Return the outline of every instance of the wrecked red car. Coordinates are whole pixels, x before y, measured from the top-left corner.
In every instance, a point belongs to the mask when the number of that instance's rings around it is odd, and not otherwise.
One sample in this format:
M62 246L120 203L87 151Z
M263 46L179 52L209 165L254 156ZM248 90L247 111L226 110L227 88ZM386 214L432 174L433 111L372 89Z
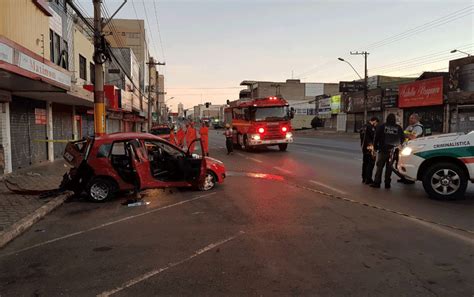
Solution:
M91 137L78 141L68 143L63 156L66 161L74 167L64 176L62 187L79 194L85 191L92 201L101 202L110 198L119 191L139 191L152 188L185 187L193 187L204 191L211 190L218 183L223 183L225 176L225 167L221 161L211 158L202 156L202 143L200 139L195 140L198 144L193 154L188 153L157 136L146 133L115 133L97 137Z

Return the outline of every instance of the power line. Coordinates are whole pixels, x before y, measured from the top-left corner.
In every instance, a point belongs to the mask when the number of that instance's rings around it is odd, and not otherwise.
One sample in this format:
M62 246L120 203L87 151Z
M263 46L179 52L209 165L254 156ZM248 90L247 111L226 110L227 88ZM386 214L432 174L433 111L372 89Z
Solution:
M152 2L154 6L155 19L156 19L158 33L162 55L163 60L166 60L164 49L164 47L162 39L161 33L158 16L157 8L156 3L158 1L152 1Z
M472 8L474 5L470 5L462 9L454 12L442 17L418 26L400 33L396 34L392 36L373 43L367 45L362 48L372 49L381 47L395 42L423 32L428 30L456 20L469 15L472 13Z
M145 3L142 1L143 8L145 13L145 18L147 25L149 29L149 32L150 36L153 46L154 52L155 50L155 55L158 55L158 51L157 51L155 42L153 42L154 40L150 24L149 23L148 17L147 10L145 6ZM133 0L132 0L132 4L133 4Z

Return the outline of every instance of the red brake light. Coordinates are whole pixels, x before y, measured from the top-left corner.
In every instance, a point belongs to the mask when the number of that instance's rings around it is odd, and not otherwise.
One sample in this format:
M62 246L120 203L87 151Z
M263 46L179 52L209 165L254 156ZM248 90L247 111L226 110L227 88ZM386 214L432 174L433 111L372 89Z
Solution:
M262 127L258 129L258 132L262 134L263 133L265 132L265 129Z
M287 132L288 130L288 128L287 127L283 127L281 128L282 132Z

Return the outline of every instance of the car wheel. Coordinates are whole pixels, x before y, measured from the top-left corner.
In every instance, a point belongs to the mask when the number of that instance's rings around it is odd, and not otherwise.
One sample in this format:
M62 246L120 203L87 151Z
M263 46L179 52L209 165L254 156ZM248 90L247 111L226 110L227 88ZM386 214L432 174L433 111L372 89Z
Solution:
M115 191L115 185L110 181L104 178L97 177L99 178L93 178L88 184L87 189L87 193L90 200L94 202L103 202L111 198L113 195Z
M286 143L284 144L279 144L278 146L280 151L286 151L288 146L288 144Z
M217 178L213 172L211 171L207 171L206 174L204 181L202 185L200 185L199 189L202 191L208 191L214 188L217 182Z
M422 178L423 186L425 190L431 198L444 200L448 200L464 198L464 196L467 186L468 176L464 169L457 164L444 162L446 163L438 163L431 166L426 170Z

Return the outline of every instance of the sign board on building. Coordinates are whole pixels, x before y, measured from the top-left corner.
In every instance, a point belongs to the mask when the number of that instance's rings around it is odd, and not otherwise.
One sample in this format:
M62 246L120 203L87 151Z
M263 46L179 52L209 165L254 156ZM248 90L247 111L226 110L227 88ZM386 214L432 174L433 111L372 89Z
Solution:
M398 106L398 90L394 89L388 89L384 91L382 99L382 107L383 109L392 108L397 108Z
M358 92L349 93L344 96L345 102L345 108L348 113L355 113L364 112L364 94L363 90ZM382 91L381 89L376 89L372 90L369 90L367 96L367 111L381 111Z
M13 52L14 54L13 48L3 43L0 43L0 61L3 61L8 63L13 64Z
M449 91L461 91L474 92L474 56L470 56L464 58L453 60L449 62Z
M47 116L46 109L35 108L35 124L40 125L46 125L47 121Z
M402 108L413 107L426 106L439 105L443 104L443 77L434 77L436 78L427 79L414 82L413 83L403 84L399 86L399 107Z
M305 83L305 96L308 97L312 97L324 94L324 84L322 83Z
M331 98L324 98L318 100L318 114L323 115L331 114Z
M339 86L339 92L355 92L364 90L364 82L350 81L340 81Z
M70 87L71 85L71 75L64 73L49 66L25 54L20 52L19 55L19 67L49 79Z
M336 114L340 113L341 105L341 95L336 95L331 97L331 112L332 114Z

